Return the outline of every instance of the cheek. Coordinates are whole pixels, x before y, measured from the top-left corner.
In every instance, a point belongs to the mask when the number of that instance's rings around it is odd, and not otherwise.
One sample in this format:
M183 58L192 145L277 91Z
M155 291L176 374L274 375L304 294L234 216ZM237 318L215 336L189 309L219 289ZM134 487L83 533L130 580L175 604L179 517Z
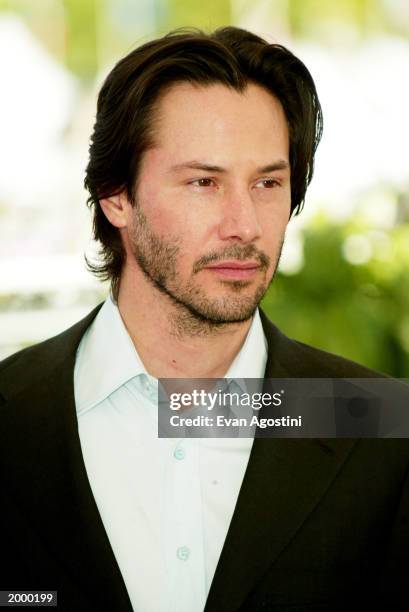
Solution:
M153 196L151 200L145 200L142 209L152 233L156 236L158 240L162 240L168 244L176 244L179 248L179 263L180 269L184 268L189 269L192 263L200 254L200 249L203 244L203 232L201 232L201 224L195 219L191 218L177 206L176 203L171 204L169 200L160 202ZM151 189L151 195L154 195Z
M184 203L182 198L173 193L163 194L159 194L153 189L149 189L139 201L143 212L153 232L165 240L174 242L178 241L190 249L196 249L206 241L210 229L208 209L201 211Z
M139 197L138 204L142 212L151 231L160 239L169 241L173 241L179 236L177 216L173 207L161 201L154 189L148 191L144 191L143 197Z
M262 223L263 231L263 236L275 237L276 240L280 238L284 233L289 220L290 210L290 205L281 206L276 209L271 210L268 216L265 216Z

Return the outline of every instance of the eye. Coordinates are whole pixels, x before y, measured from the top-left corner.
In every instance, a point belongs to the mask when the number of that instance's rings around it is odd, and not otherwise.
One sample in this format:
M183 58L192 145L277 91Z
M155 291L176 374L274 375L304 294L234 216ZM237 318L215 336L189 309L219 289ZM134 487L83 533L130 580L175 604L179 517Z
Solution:
M189 184L200 187L207 187L214 186L215 184L212 178L201 178L190 182Z
M271 189L273 188L281 185L280 181L276 179L270 178L266 178L268 179L263 179L259 181L256 183L256 187L260 187L260 185L262 189Z

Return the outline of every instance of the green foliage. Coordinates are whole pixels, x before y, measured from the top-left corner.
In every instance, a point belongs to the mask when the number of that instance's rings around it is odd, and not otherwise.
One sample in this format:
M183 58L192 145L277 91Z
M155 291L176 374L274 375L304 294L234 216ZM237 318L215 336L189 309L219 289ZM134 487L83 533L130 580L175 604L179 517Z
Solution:
M374 31L387 28L386 11L383 3L372 0L344 0L340 2L328 2L328 0L288 0L287 11L289 26L294 36L312 36L319 32L323 35L323 26L334 24L354 25L361 33L366 33L370 30Z
M377 370L401 377L409 376L409 225L398 226L388 235L355 225L351 222L344 225L324 223L309 227L304 233L304 267L297 274L291 275L278 274L263 302L263 307L272 320L288 335L299 340L352 359ZM368 260L361 264L351 263L345 253L347 238L356 235L367 241L372 253Z
M97 25L97 4L95 0L89 0L85 2L82 0L63 0L65 12L66 38L66 62L69 69L74 73L86 80L91 80L94 76L97 70L98 63L97 50L97 37L96 33Z
M193 2L190 0L168 0L167 5L165 23L160 25L168 29L179 27L191 26L203 29L206 31L214 29L219 26L231 24L232 19L229 0L209 0L205 3L197 2Z
M234 4L228 0L209 0L205 3L194 0L111 0L0 0L0 13L7 12L19 15L50 52L67 65L69 69L85 83L89 83L99 71L143 42L174 28L190 26L210 31L222 25L235 24L240 15L245 15L253 4L248 0L237 0ZM345 32L351 29L365 36L382 32L398 32L402 35L407 36L407 21L392 16L400 13L380 0L344 0L340 2L329 2L325 0L275 0L266 12L266 3L260 2L260 12L268 15L262 29L265 33L274 31L277 21L283 24L293 37L332 42L335 33L343 39Z

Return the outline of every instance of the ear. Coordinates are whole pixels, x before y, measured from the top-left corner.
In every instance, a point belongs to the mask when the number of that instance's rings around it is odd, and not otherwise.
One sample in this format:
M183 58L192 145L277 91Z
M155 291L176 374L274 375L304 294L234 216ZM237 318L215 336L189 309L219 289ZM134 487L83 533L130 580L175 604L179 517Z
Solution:
M125 193L121 191L121 193L99 200L99 203L106 217L112 225L118 228L122 228L127 226L132 207Z

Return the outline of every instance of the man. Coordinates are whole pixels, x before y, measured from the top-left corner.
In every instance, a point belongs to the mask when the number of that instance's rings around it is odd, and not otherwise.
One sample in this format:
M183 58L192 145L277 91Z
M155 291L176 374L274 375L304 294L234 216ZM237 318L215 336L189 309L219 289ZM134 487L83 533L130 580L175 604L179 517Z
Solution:
M313 170L314 154L321 135L321 110L312 78L304 65L286 49L237 28L224 28L212 34L176 32L138 48L118 63L107 78L100 93L85 182L93 209L95 237L101 242L102 264L89 264L98 275L111 280L111 297L64 334L5 359L0 369L1 415L1 503L2 589L57 590L60 609L136 611L336 610L355 604L369 610L405 606L405 584L409 563L407 470L409 450L406 440L298 439L171 440L157 438L156 399L158 378L368 377L376 375L359 365L285 338L257 307L275 273L289 216L300 210Z

